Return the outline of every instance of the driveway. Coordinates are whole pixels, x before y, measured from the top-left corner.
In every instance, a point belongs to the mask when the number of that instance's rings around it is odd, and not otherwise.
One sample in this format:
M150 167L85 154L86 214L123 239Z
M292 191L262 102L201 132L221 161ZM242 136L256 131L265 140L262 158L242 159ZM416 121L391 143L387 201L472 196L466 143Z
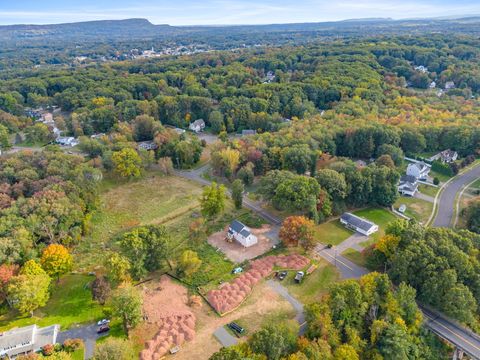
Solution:
M217 339L222 345L223 347L227 347L235 345L238 343L238 339L232 335L226 330L224 326L220 326L214 333L214 335Z
M454 214L456 206L456 199L457 195L462 188L464 186L474 181L475 179L480 178L480 165L477 165L476 167L458 176L445 186L438 201L438 212L433 223L433 227L450 227L454 219Z
M306 323L303 304L291 295L288 291L289 290L277 281L271 279L267 281L267 285L271 288L286 300L290 303L297 313L295 318L300 326L299 335L304 335L306 328Z
M59 343L63 343L66 339L70 339L77 338L82 339L85 345L85 359L89 359L93 357L96 341L100 337L108 335L109 334L97 334L97 328L96 324L89 324L91 325L82 326L63 331L58 334L57 341Z
M359 244L366 241L370 238L357 232L353 234L348 238L338 245L336 247L337 254L341 254L342 253L346 250L350 248L351 248L360 252L364 250L364 246L363 246Z

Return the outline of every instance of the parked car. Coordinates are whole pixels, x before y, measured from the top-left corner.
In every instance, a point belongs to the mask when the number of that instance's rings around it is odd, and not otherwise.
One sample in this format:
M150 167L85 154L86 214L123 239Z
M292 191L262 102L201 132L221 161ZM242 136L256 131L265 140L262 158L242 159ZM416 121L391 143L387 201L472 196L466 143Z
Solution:
M241 267L236 267L238 268L234 268L232 271L232 274L238 274L242 272L243 272L243 268Z
M103 319L97 322L97 326L100 326L105 325L110 323L110 320L106 319Z
M287 271L282 271L277 273L277 277L280 281L285 279L287 275Z
M232 322L227 325L230 329L239 334L243 334L245 330L240 326L234 322Z
M97 333L98 334L104 333L109 331L110 329L109 325L103 325L98 328Z
M296 274L295 278L294 279L296 283L300 283L303 280L304 276L304 272L302 271L298 271Z

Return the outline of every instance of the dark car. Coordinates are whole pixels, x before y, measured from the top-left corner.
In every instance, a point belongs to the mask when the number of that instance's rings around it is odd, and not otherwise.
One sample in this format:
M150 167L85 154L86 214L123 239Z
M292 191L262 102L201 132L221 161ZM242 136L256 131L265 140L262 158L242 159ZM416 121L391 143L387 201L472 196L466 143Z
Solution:
M108 325L103 325L99 327L97 331L97 334L99 334L107 332L111 329L110 328Z
M277 276L280 281L285 279L287 275L287 271L282 271L278 273Z
M234 322L232 322L228 324L228 327L232 330L239 334L245 333L244 332L245 330L240 326Z
M334 246L331 244L327 244L327 246L326 247L330 249L331 248Z

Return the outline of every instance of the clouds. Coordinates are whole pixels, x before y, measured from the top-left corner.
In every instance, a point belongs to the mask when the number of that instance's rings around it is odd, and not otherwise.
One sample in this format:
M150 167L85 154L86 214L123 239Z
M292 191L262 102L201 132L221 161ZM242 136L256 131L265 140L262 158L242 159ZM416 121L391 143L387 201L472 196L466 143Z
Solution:
M301 0L294 1L278 0L205 0L201 1L189 0L145 0L141 2L130 0L92 0L74 1L46 0L40 1L26 0L19 2L0 0L0 24L23 23L39 23L39 24L107 19L122 19L136 17L147 18L155 24L165 23L176 25L258 24L329 21L353 18L375 17L410 18L480 14L480 3L476 0L458 0L454 2L449 0L422 0L418 1L408 0L404 1L392 0Z

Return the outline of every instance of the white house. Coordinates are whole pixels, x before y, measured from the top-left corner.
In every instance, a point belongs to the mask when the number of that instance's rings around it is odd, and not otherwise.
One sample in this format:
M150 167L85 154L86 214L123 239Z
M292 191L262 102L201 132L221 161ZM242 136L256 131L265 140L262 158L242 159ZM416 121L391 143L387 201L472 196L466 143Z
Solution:
M205 123L203 119L197 119L189 125L189 129L197 133L203 131L205 127Z
M257 244L258 240L256 236L251 233L251 230L242 223L236 220L234 220L230 225L227 234L227 239L234 239L245 247L249 247Z
M417 178L411 175L403 175L400 179L400 181L398 185L398 192L402 194L403 195L410 196L414 196L415 194L418 190L418 185Z
M419 180L426 180L430 171L430 167L426 164L423 162L415 162L417 163L412 163L408 165L407 169L406 174L414 177Z
M79 144L79 140L73 137L58 137L56 140L57 144L61 145L62 146L68 146L73 147Z
M158 146L154 141L142 141L144 142L139 142L137 145L139 149L150 150L155 150L159 147Z
M32 325L20 328L15 328L0 334L0 358L8 357L12 359L20 355L39 351L44 346L48 344L55 344L56 342L60 327L59 325L54 325L42 328L40 328L36 325Z
M343 213L340 218L340 222L348 228L358 232L364 235L368 236L378 231L378 226L374 223L362 218L350 213Z
M432 162L437 160L442 162L445 163L451 163L457 160L458 158L458 153L455 151L448 149L447 149L435 155L428 159Z
M452 81L447 81L445 84L445 89L447 90L455 88L455 83Z

